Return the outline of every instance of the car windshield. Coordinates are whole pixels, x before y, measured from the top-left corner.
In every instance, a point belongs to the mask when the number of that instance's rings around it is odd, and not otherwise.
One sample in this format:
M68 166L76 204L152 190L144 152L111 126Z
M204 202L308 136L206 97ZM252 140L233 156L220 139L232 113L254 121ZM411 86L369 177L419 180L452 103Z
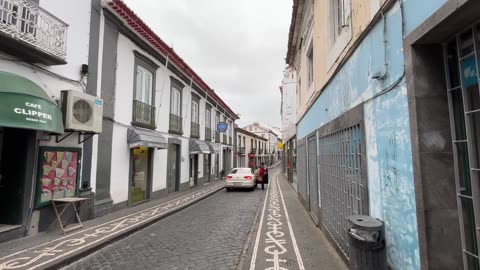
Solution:
M251 169L245 168L240 168L238 169L232 169L230 173L231 174L249 174L253 173L251 171Z

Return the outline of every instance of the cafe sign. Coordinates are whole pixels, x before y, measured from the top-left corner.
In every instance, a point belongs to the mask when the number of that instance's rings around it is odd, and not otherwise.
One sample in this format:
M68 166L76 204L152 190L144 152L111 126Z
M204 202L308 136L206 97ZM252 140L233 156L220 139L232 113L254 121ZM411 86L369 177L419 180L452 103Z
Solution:
M41 88L32 82L15 75L4 75L10 73L0 73L0 126L7 127L30 129L47 131L60 134L64 132L62 120L62 114L58 106L45 94Z

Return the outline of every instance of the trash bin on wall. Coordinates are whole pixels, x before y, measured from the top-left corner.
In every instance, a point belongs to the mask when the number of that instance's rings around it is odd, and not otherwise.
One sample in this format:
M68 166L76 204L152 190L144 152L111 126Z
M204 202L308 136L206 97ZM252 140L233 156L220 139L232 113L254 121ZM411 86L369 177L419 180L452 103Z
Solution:
M350 270L387 270L386 261L386 256L384 232L384 222L369 216L359 215L354 215L349 217L348 217L350 225L349 232L349 250Z

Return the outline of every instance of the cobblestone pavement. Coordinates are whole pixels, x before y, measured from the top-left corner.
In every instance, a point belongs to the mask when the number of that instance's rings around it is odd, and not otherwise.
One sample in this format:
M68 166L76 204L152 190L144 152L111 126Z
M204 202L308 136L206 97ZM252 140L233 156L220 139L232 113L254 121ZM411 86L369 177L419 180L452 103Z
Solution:
M122 237L142 228L147 225L168 215L184 208L220 190L224 190L224 181L220 181L201 188L194 189L190 192L179 193L177 196L170 196L164 200L159 200L153 201L110 215L101 218L86 222L86 229L71 233L64 236L59 236L58 233L47 233L38 237L32 237L5 243L0 246L0 254L5 254L6 256L0 258L0 270L5 269L14 269L18 270L27 269L31 270L36 269L58 269L58 265L63 265L90 252L97 249L101 246L110 243L116 239Z
M241 256L251 229L254 223L257 211L266 192L256 188L255 192L245 191L227 192L223 190L196 204L185 209L92 254L64 268L69 270L78 269L236 269L241 260Z

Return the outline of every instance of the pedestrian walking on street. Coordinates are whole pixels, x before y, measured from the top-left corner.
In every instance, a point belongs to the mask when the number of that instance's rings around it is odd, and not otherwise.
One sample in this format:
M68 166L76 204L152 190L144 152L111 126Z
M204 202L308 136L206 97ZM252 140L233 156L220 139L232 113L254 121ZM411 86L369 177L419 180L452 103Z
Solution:
M258 171L258 181L261 182L262 190L264 190L264 185L265 183L264 178L266 175L267 171L264 164L262 163Z

